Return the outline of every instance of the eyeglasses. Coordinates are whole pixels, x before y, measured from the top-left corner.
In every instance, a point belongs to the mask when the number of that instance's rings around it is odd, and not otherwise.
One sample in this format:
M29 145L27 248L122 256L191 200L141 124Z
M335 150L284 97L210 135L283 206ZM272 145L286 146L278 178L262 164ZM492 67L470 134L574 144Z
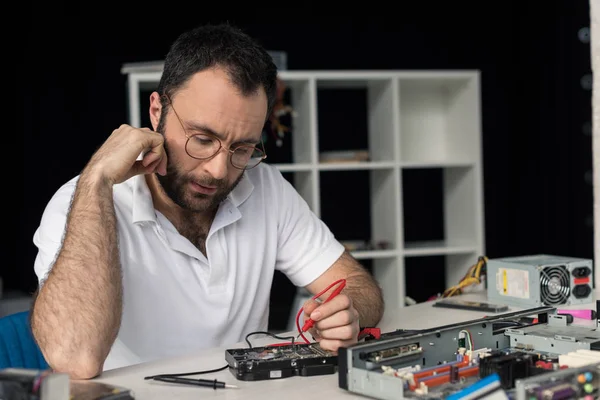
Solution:
M230 153L230 161L233 166L238 169L245 170L252 169L262 162L267 157L264 150L264 144L261 138L262 150L253 145L241 145L237 146L233 149L224 147L221 141L215 136L211 134L205 133L190 135L187 132L181 119L173 106L173 104L168 96L166 96L182 128L187 139L185 146L186 153L191 157L200 160L209 160L213 158L223 149Z

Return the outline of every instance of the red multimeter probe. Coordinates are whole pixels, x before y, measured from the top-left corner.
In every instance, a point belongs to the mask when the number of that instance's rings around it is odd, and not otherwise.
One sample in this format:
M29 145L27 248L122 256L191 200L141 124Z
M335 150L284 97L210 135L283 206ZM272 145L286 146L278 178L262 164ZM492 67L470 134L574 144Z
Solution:
M342 291L346 284L346 282L343 278L330 286L329 288L337 283L341 283L339 285L323 303L327 303L328 302L332 299L334 298ZM305 323L301 330L302 333L307 331L311 328L313 327L315 322L310 318L305 322ZM319 295L315 296L313 299L318 297ZM300 336L299 334L297 338L301 337Z
M332 288L333 286L338 285L338 286L323 303L323 304L328 302L340 294L346 285L346 279L339 279L319 293L312 297L312 299L316 299ZM305 321L304 325L300 329L300 317L303 311L303 306L298 312L296 318L296 323L299 333L295 340L301 337L304 339L305 343L309 344L311 342L302 334L314 326L315 322L310 318ZM359 334L359 339L366 335L378 339L380 336L380 328L363 328ZM294 342L290 343L284 343L271 344L273 346L280 346L294 344Z

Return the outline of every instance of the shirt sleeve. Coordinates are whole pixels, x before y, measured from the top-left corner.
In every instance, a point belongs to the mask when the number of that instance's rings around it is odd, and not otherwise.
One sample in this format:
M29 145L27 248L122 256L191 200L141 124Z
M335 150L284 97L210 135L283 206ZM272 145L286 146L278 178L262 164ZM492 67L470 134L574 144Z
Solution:
M280 188L275 198L278 198L278 240L277 269L283 272L296 286L303 287L314 281L331 266L343 253L345 249L322 220L315 215L306 202L289 182L277 170L276 174L280 184L274 186Z
M65 230L67 217L76 185L76 178L61 187L53 196L48 203L42 215L40 223L33 236L33 241L38 250L34 263L34 269L40 288L54 264L57 255L61 247Z

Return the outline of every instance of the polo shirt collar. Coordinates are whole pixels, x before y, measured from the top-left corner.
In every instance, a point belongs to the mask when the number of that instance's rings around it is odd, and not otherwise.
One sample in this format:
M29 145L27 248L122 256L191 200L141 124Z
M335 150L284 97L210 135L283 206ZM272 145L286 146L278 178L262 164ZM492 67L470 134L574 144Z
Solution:
M144 221L151 221L156 222L157 218L152 199L151 193L143 173L132 178L133 182L132 205L132 222L136 223ZM241 180L233 191L229 194L228 199L234 207L238 207L249 198L254 189L254 186L246 171Z
M253 191L254 186L246 170L242 178L234 190L230 193L228 197L231 202L233 206L238 207L247 200Z
M152 199L152 195L145 179L145 175L141 174L133 177L132 210L132 222L136 223L144 221L151 221L156 222L157 218Z

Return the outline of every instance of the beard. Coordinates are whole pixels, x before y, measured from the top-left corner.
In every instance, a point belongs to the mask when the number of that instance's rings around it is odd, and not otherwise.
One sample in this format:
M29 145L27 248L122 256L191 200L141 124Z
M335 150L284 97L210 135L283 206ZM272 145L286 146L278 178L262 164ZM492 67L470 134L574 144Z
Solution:
M195 213L203 213L209 211L215 211L235 188L243 178L245 171L230 185L226 179L215 179L211 177L194 177L189 174L184 174L179 170L177 160L170 150L165 137L163 145L167 156L167 174L163 176L159 174L156 174L158 180L167 196L176 204L183 209ZM193 191L189 188L192 181L203 186L216 187L216 192L211 195L204 194ZM157 131L165 136L163 132L164 122L161 118Z

